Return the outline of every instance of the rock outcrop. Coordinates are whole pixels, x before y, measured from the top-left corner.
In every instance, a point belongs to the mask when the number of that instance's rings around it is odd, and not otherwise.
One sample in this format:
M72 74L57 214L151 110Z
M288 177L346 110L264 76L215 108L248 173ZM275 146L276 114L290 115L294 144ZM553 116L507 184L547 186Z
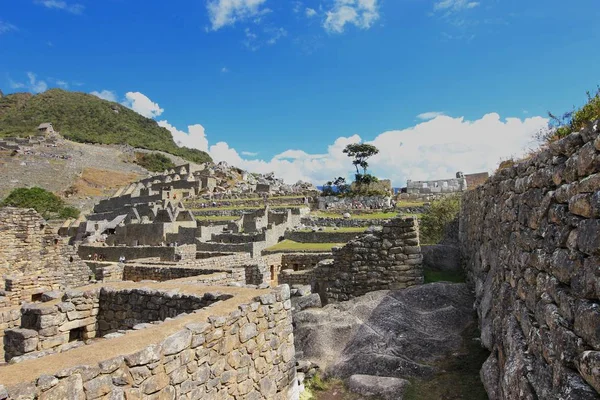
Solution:
M373 292L346 302L331 304L321 309L308 309L294 314L296 349L304 359L316 364L327 373L344 379L354 375L368 375L398 378L428 378L436 373L436 362L461 348L463 341L461 334L474 320L472 309L472 296L465 284L434 283L401 290Z

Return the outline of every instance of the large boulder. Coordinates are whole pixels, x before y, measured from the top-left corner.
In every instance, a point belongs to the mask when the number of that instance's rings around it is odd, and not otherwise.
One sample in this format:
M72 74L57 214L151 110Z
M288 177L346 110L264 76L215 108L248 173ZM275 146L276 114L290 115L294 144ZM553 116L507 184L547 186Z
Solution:
M459 248L451 245L436 244L438 245L422 245L421 249L423 256L423 266L428 269L446 271L461 271L462 269L461 256Z
M327 373L345 379L354 374L402 378L430 378L436 373L435 362L460 350L463 341L462 332L474 322L472 308L473 298L465 284L433 283L402 290L373 292L346 302L328 305L320 309L309 309L296 313L294 317L295 329L294 333L296 349L303 358L316 364Z
M368 397L373 396L377 396L386 400L402 400L404 392L410 383L406 380L398 378L382 377L367 375L352 375L347 381L347 386L351 391Z

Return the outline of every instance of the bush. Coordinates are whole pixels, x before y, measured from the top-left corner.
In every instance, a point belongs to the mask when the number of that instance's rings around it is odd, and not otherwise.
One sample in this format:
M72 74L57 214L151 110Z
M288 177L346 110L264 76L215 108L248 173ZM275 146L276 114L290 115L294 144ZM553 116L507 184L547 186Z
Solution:
M575 109L560 116L557 116L549 112L550 122L548 127L537 134L537 139L545 143L549 143L567 136L571 133L581 130L589 122L600 118L600 87L593 96L589 91L587 95L588 100L584 106L579 109Z
M42 217L47 219L55 217L65 218L78 218L80 211L74 207L66 206L61 198L46 190L38 187L33 188L22 188L14 189L0 204L0 206L7 206L23 208L32 208L42 215Z
M426 244L434 244L439 242L443 239L444 233L447 227L459 214L461 197L458 195L450 195L442 198L442 199L433 201L430 207L422 215L420 223L420 227L421 243Z
M136 153L136 163L146 169L152 172L162 172L174 168L175 164L171 160L170 158L160 153Z

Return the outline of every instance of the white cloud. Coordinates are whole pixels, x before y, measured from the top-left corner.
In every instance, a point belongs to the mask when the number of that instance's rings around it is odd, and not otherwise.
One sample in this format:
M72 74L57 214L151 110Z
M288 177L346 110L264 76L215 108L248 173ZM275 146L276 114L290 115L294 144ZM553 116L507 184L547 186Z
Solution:
M221 69L221 73L225 74L227 73L231 71L226 67L222 67Z
M6 33L12 31L16 31L18 30L16 26L7 22L0 20L0 34Z
M81 14L85 8L82 4L74 3L70 4L65 1L57 0L38 0L34 3L45 6L46 8L63 10L75 14Z
M114 91L107 90L103 90L99 92L97 91L93 91L89 93L100 98L106 100L114 102L117 102L117 96Z
M267 28L266 30L265 28L265 33L269 36L271 36L265 42L269 45L273 45L282 38L287 36L287 31L283 28Z
M69 86L68 82L61 80L57 80L56 83L59 87L60 86L64 88L68 88Z
M202 125L198 124L188 126L188 132L181 131L174 127L173 125L169 124L167 120L158 121L158 125L167 129L171 132L175 143L182 147L195 148L204 151L208 151L208 141L206 137L205 130Z
M255 157L259 154L256 152L243 151L239 154L246 156L253 157Z
M439 116L406 129L383 132L373 140L368 142L377 146L381 152L370 161L370 170L379 177L392 179L394 186L403 186L407 179L441 179L453 177L458 170L467 173L487 171L493 172L501 159L514 155L518 156L534 144L533 135L548 124L547 118L535 117L525 119L509 118L502 120L498 114L490 113L474 121L446 116ZM328 147L325 154L309 154L301 150L288 150L275 156L271 160L245 159L226 143L221 142L209 147L209 152L215 161L224 161L252 172L274 172L288 182L294 182L300 179L320 184L336 176L345 176L352 177L353 168L349 159L342 151L347 144L357 142L362 139L357 135L349 137L341 137Z
M305 15L309 18L313 17L317 15L317 11L314 9L310 8L306 8L305 13Z
M322 25L328 33L341 33L344 31L346 24L352 24L361 29L369 29L379 18L379 8L376 0L334 0L333 8L326 12L326 19Z
M440 11L455 12L463 10L470 9L474 8L480 5L480 3L475 1L463 0L438 0L434 5L434 11Z
M148 118L154 118L159 116L163 113L164 109L160 108L158 104L153 102L145 95L139 92L127 92L125 96L125 100L122 104L142 115Z
M234 25L236 22L246 20L250 18L259 18L271 10L262 7L266 0L210 0L207 4L207 8L211 24L212 30L216 31L223 27L230 25Z
M439 116L445 115L445 113L444 112L436 111L431 111L429 112L422 113L418 115L417 114L417 118L423 120L430 120L435 118Z
M48 86L46 82L42 80L38 80L35 74L31 72L28 72L27 74L29 82L27 86L30 91L34 93L39 93L43 92L47 90Z

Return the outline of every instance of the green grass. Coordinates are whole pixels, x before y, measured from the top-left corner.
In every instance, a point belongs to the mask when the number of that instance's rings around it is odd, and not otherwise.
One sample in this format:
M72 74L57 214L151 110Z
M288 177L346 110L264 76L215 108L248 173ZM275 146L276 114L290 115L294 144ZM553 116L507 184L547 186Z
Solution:
M147 118L120 104L104 100L90 94L66 91L61 89L51 89L37 95L26 93L16 93L0 98L0 137L13 136L24 136L35 134L38 125L45 122L51 122L56 130L66 138L78 142L108 144L124 144L145 149L162 151L179 156L189 161L199 163L211 161L211 157L204 151L177 146L169 130L161 127L154 120Z
M396 208L416 207L421 207L425 205L427 203L420 201L414 201L405 200L401 201L398 201L396 204Z
M425 269L424 274L425 283L442 282L462 283L466 282L466 277L463 271L441 271Z
M239 219L241 217L237 216L196 216L195 219L199 221L234 221Z
M426 380L412 379L403 400L430 400L434 399L457 400L487 400L488 398L479 376L479 371L483 363L489 356L489 352L473 339L480 336L475 322L462 333L463 343L458 355L449 356L435 365L439 372L432 378Z
M299 252L303 251L312 252L329 252L334 247L339 246L343 246L343 244L337 243L300 243L289 240L285 240L269 248L265 249L267 251L286 251Z
M360 233L365 231L368 227L364 226L366 227L344 227L338 228L336 229L331 227L327 227L322 231L318 231L316 232L333 233ZM312 232L313 230L309 228L305 229L299 230L299 232Z
M351 215L351 219L391 219L396 217L399 214L395 212L389 212L387 213L381 212L377 213L361 214L354 214L350 213ZM326 212L322 211L318 211L311 214L312 216L326 218L338 218L343 219L343 213Z

